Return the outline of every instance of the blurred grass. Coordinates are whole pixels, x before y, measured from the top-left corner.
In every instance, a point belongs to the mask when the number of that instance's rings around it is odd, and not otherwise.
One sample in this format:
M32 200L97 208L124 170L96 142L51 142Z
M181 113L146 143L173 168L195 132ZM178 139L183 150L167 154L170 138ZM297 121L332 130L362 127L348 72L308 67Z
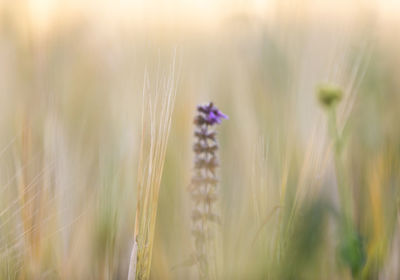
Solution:
M0 17L0 279L126 279L128 272L137 197L136 188L141 132L142 91L145 69L149 69L149 76L157 77L157 66L168 69L175 46L182 63L173 118L160 191L150 279L195 279L196 270L181 265L193 251L190 233L190 200L185 189L190 181L192 162L192 121L196 104L212 100L231 118L219 129L220 149L220 211L222 223L218 230L218 279L351 279L351 273L338 260L337 247L340 239L336 230L339 205L331 142L328 137L324 112L315 97L315 87L322 82L335 83L344 90L343 102L338 106L338 127L344 139L343 162L354 199L354 226L363 238L367 255L366 264L361 274L361 279L396 279L400 277L399 254L399 182L400 128L396 123L400 115L400 52L400 41L392 35L399 31L399 24L382 19L374 9L353 11L350 18L330 11L329 16L315 12L311 1L300 5L277 5L275 14L266 20L244 12L221 18L218 24L205 28L174 26L112 25L108 28L84 14L75 17L70 23L56 24L45 33L37 32L23 5L3 4Z

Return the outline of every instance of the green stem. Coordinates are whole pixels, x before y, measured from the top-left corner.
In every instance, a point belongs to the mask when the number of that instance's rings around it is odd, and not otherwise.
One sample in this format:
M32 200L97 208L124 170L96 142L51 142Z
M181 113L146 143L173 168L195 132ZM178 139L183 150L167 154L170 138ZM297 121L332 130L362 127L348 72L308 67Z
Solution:
M345 169L343 163L343 143L338 131L336 121L336 106L330 106L328 113L328 119L329 131L333 141L334 147L334 153L335 169L337 180L338 190L340 198L340 202L342 210L343 218L343 224L346 231L352 228L353 204L352 197L352 193L349 185L347 181Z

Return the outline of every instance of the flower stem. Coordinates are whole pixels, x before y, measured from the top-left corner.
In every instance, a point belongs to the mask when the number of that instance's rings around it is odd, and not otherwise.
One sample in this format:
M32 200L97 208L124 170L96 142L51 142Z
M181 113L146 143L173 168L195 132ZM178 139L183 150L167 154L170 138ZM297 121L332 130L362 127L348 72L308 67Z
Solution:
M353 208L352 193L350 187L348 183L346 174L343 162L343 142L341 137L338 131L336 120L336 106L331 106L328 110L328 120L329 132L332 138L334 147L334 157L336 177L337 178L338 192L340 197L340 201L343 217L343 225L346 230L350 229L352 224L353 214Z

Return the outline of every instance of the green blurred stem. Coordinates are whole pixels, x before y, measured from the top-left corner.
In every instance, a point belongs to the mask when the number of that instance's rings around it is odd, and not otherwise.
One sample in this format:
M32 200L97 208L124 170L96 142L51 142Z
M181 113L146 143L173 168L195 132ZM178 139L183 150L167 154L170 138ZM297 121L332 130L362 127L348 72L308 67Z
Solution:
M338 190L340 198L340 202L342 210L343 219L342 219L345 231L351 230L352 226L352 212L353 208L352 193L349 185L347 182L346 174L343 162L343 142L341 137L339 134L336 121L336 106L331 106L328 110L328 120L329 132L332 138L334 146L334 154L335 168L337 180Z

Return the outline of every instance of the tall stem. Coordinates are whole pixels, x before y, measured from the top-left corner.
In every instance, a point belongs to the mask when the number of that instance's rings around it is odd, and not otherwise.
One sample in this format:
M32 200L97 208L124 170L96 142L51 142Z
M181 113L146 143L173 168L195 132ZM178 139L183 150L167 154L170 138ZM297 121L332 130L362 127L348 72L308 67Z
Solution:
M340 202L342 210L343 217L342 219L344 227L347 230L351 228L353 213L352 214L353 208L352 193L350 187L348 183L346 174L343 162L343 143L340 135L338 131L336 120L336 106L331 106L328 110L328 119L329 131L333 141L334 149L334 157L336 177L337 179L338 191L340 198Z

